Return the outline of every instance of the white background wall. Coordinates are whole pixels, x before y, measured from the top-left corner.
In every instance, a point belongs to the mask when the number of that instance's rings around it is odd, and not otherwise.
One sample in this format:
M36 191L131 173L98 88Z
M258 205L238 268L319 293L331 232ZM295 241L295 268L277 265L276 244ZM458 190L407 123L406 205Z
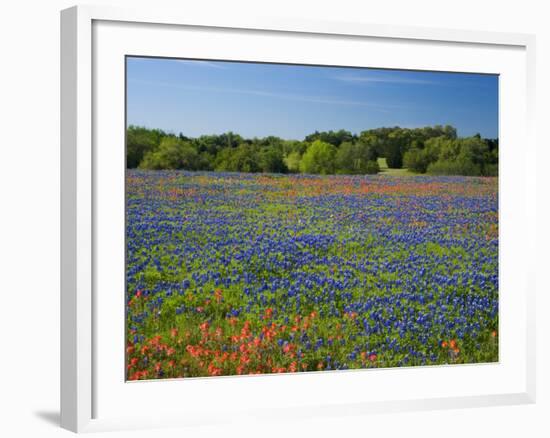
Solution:
M68 432L58 429L59 377L59 16L59 10L73 5L73 1L57 0L30 0L15 2L3 2L0 8L0 407L0 435L7 437L28 436L32 437L69 436ZM542 225L549 220L549 209L543 204L550 188L547 163L550 158L546 129L549 119L550 37L549 14L544 8L546 2L525 0L512 2L469 0L450 2L440 0L332 1L279 0L270 2L241 0L221 1L204 0L200 2L157 0L150 2L135 0L113 0L94 3L129 6L150 5L215 11L229 17L241 14L333 20L534 33L538 37L537 70L537 129L539 134L539 157L530 157L539 179L539 201L540 211L538 265L538 400L537 405L337 418L313 419L305 421L281 421L259 429L257 425L236 424L222 430L211 427L179 431L172 430L113 433L111 437L128 436L288 436L318 437L331 436L442 436L449 437L480 436L550 436L549 327L547 312L550 302L547 284L549 235ZM519 154L523 145L517 144Z

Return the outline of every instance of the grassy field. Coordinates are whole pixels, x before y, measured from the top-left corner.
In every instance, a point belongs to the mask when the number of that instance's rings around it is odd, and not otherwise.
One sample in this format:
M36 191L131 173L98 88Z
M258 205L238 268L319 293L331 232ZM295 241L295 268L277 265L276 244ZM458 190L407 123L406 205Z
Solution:
M496 178L480 178L409 176L406 170L387 170L387 165L380 176L326 176L129 170L127 174L127 375L130 380L182 377L192 377L489 362L498 361L498 207Z
M411 176L422 175L412 171L406 168L397 169L389 168L386 161L386 158L381 157L377 159L380 170L380 175L389 176Z

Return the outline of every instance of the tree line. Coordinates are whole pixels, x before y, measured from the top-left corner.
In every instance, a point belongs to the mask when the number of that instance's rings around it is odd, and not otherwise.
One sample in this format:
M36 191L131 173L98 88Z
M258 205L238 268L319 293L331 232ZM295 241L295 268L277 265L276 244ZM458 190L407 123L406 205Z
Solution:
M389 168L407 168L412 172L442 175L495 176L498 172L498 139L481 138L480 134L470 137L458 137L456 129L449 125L414 128L386 127L367 130L355 135L346 130L317 132L308 135L302 140L288 140L273 136L261 138L245 138L232 132L215 135L204 135L195 138L165 132L161 130L130 125L127 130L126 142L127 168L157 169L178 169L216 171L331 174L374 174L380 171L378 157L384 157Z

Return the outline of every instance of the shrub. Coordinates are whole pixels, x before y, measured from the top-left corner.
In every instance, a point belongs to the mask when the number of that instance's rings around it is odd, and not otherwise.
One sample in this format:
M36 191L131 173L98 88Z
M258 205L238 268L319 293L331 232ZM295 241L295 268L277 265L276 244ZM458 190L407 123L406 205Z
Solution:
M168 169L179 169L194 170L198 167L199 161L199 157L197 151L189 143L174 137L164 137L162 140L158 149L147 153L145 155L139 166L140 168L153 170Z
M406 168L415 172L422 173L426 173L429 163L428 157L424 150L414 148L404 153L403 163Z
M302 158L300 165L300 170L305 173L320 174L334 174L336 166L335 163L335 158L337 150L336 147L331 144L316 140L308 148Z
M235 148L231 147L224 148L220 151L217 156L215 169L218 171L243 172L252 173L261 171L259 163L259 154L257 148L247 144L242 144Z
M367 174L376 174L380 172L380 168L379 165L377 161L367 161L367 162L364 169L364 173Z
M290 173L298 173L300 170L300 165L301 155L299 152L295 151L290 153L284 158L284 162Z
M127 168L134 168L138 167L144 156L148 153L157 149L162 139L166 134L159 130L150 130L146 128L134 126L129 126L127 130L126 143L126 164Z
M473 176L477 176L481 175L481 170L479 166L473 163L466 161L457 161L439 160L434 163L430 164L427 168L427 173L434 175L454 175Z
M498 164L486 164L484 167L483 171L483 175L486 176L498 176Z

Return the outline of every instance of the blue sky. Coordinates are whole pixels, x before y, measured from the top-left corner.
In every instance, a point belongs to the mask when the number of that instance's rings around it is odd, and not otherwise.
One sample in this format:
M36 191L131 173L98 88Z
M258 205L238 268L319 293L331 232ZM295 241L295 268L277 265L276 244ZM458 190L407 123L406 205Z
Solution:
M449 124L457 128L459 137L480 133L483 137L498 138L498 77L493 75L327 67L211 61L204 61L127 57L127 123L195 137L205 134L217 134L232 131L247 137L261 137L273 135L288 139L302 139L308 134L317 131L345 129L355 133L368 129L386 126L417 127Z

